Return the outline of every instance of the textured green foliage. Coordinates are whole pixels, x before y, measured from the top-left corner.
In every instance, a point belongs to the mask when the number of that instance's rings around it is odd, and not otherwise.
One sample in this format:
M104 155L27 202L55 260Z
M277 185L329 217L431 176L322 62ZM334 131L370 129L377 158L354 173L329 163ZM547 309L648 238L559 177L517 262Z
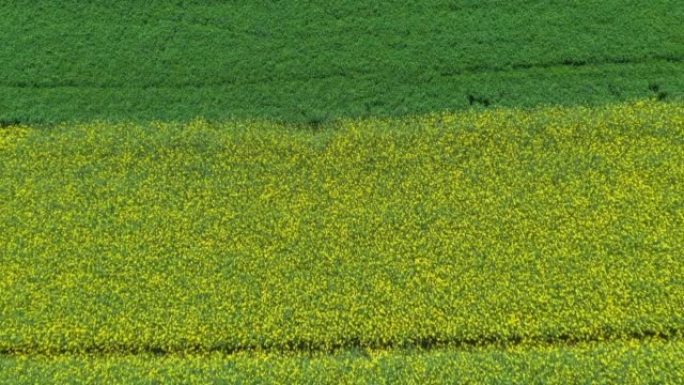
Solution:
M684 94L684 28L684 2L676 0L594 0L574 2L564 0L464 1L335 1L274 2L270 1L147 1L15 0L1 3L0 120L18 120L31 123L98 119L129 120L191 120L200 115L208 119L263 117L303 122L327 118L406 114L483 105L528 106L539 104L586 104L660 95L665 99L680 99Z
M521 347L514 349L477 349L466 351L436 350L432 351L379 351L347 352L331 355L238 354L227 356L221 354L178 356L161 356L147 355L94 357L90 356L24 357L0 358L0 382L7 385L52 384L124 384L128 385L147 384L185 385L200 384L370 384L405 385L444 384L456 385L475 384L514 384L518 385L541 384L626 384L684 384L684 342L669 342L647 341L642 343L628 342L612 342L597 344L582 344L573 346Z
M0 155L0 350L16 353L214 351L364 348L512 343L522 340L555 342L645 337L678 338L684 329L684 105L651 101L593 109L498 110L400 119L345 121L334 130L316 131L261 122L238 122L215 125L200 121L185 125L86 124L61 126L48 130L24 129L24 134L4 137Z

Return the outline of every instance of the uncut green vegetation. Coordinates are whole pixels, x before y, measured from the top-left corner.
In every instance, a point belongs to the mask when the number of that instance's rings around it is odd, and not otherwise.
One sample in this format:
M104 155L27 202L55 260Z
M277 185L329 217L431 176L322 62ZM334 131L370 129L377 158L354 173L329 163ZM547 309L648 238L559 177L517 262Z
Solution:
M340 349L463 346L532 341L557 344L654 336L661 339L681 338L684 327L684 104L647 101L596 108L550 108L528 111L507 109L395 119L348 120L326 130L310 130L258 121L176 124L66 124L50 129L16 127L0 130L0 350L8 354L230 352L251 350L332 352Z
M91 356L23 357L0 358L0 382L9 385L56 383L67 385L88 384L207 384L433 384L514 384L518 385L539 384L680 384L684 382L684 342L645 341L640 343L631 341L569 346L529 347L499 350L488 348L463 351L440 350L426 351L365 351L347 352L330 355L287 355L261 354L166 356L147 355L95 357Z
M318 122L341 117L406 115L474 106L533 106L541 104L597 104L647 97L679 101L684 95L684 28L684 3L677 0L628 1L618 0L564 1L484 1L480 0L380 1L364 4L354 1L265 2L255 1L205 2L129 1L17 0L0 4L0 58L0 120L3 124L101 120L124 121L216 119L235 118L265 118L299 122Z

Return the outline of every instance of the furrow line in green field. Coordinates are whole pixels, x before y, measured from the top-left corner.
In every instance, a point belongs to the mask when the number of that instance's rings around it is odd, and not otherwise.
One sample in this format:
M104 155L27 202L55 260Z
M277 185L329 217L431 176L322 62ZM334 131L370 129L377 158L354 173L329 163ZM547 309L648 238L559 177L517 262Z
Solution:
M29 88L42 89L65 88L114 89L120 88L131 89L170 88L180 88L216 87L232 85L246 85L267 84L277 82L306 82L338 78L353 79L361 79L383 81L383 77L373 72L345 71L339 71L335 73L309 74L300 74L277 79L273 77L239 79L215 81L160 81L149 83L131 83L127 82L117 83L108 82L63 80L46 82L42 81L10 80L0 81L0 87L15 88ZM555 69L579 67L598 68L606 66L622 65L661 64L669 63L678 64L684 62L684 57L663 54L644 58L631 58L615 57L595 61L591 59L575 58L569 58L562 61L555 61L535 63L514 63L502 66L477 65L453 70L446 68L428 74L433 76L446 78L454 76L524 72L528 70ZM423 77L427 76L425 72L415 73L413 77ZM411 74L405 74L401 76L411 80Z

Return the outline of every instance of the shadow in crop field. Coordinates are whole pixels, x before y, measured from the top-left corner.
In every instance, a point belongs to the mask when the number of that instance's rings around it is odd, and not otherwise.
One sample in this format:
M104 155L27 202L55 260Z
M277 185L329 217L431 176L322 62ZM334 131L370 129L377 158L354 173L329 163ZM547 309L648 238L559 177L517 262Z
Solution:
M189 345L167 346L139 346L114 343L103 346L91 346L80 348L52 348L46 349L36 346L0 349L0 355L11 356L18 356L36 354L63 355L79 354L98 355L123 354L129 355L142 354L161 356L177 354L207 354L211 353L234 354L248 352L297 353L314 354L322 353L329 354L344 351L387 350L431 350L443 348L462 350L487 347L508 348L522 345L537 346L570 346L582 343L589 343L617 341L636 341L649 340L668 341L684 338L684 329L669 328L663 331L648 330L628 333L613 333L609 331L601 335L581 336L565 334L532 338L520 336L484 336L462 339L447 339L436 336L430 336L400 341L364 341L357 336L334 343L323 343L307 340L296 339L280 344L258 345L236 345L221 343L210 346Z
M0 128L9 128L11 127L20 125L22 123L19 119L13 118L9 118L11 119L0 119Z
M653 93L655 97L658 101L662 101L668 98L669 94L665 91L661 89L660 85L657 83L650 83L649 86L649 90Z
M491 105L491 101L489 98L481 96L469 94L467 96L468 102L470 106L477 105L481 105L486 107Z

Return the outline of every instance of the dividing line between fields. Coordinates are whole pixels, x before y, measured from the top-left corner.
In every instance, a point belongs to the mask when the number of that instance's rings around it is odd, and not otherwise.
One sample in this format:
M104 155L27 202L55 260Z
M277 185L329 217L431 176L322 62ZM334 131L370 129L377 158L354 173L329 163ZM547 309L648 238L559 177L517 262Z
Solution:
M346 351L382 351L407 350L428 351L440 349L467 350L487 348L506 349L525 346L548 347L572 346L580 344L623 342L658 341L662 342L675 341L684 339L684 328L672 328L662 332L646 331L612 335L586 336L561 335L549 337L527 338L516 336L506 338L487 336L469 339L460 339L452 340L436 337L422 338L404 342L392 341L361 342L359 338L351 338L341 342L329 344L298 340L277 344L260 346L254 345L238 345L218 344L210 346L190 345L166 346L138 346L113 343L107 346L93 346L80 348L46 349L39 346L10 347L0 348L0 356L18 356L37 355L64 356L85 354L95 356L122 355L145 355L168 356L183 354L209 354L218 353L229 355L244 353L305 354L333 354Z

